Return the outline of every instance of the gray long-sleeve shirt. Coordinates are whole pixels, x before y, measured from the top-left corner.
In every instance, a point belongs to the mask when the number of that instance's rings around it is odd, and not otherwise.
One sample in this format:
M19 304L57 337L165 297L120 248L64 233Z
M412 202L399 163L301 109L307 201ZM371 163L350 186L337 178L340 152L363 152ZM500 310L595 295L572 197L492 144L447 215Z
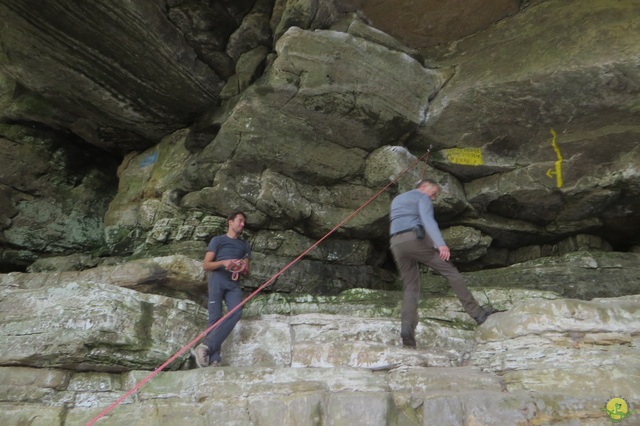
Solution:
M428 235L434 243L436 247L447 246L442 236L437 223L435 220L433 207L431 199L417 189L406 192L395 197L391 204L390 215L390 234L392 234L413 228L418 225L422 225Z

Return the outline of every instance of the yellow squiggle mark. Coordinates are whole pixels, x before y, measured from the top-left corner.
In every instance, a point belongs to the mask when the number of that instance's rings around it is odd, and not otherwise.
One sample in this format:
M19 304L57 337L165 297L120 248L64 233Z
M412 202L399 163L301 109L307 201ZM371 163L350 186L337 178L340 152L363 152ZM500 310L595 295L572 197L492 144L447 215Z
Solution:
M562 173L562 164L563 158L556 142L557 134L552 128L551 133L553 136L552 141L552 145L556 154L558 159L555 163L555 172L551 168L545 173L549 177L556 176L557 186L559 188L563 186Z

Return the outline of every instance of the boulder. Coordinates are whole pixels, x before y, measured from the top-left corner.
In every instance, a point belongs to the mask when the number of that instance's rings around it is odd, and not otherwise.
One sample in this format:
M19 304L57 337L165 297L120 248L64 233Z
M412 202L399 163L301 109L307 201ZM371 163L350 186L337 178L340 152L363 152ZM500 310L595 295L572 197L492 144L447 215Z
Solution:
M199 161L204 164L229 160L229 165L235 170L253 171L267 168L306 183L320 184L353 178L362 168L365 154L362 149L370 150L396 139L413 130L422 122L428 99L446 80L442 72L427 69L404 53L393 51L365 40L335 31L306 31L293 27L277 42L276 49L278 55L263 77L253 87L246 91L212 143L204 149ZM391 89L389 93L406 93L398 103L397 97L386 97L387 89ZM270 140L268 148L263 144L262 140ZM369 66L363 68L362 64L368 62ZM335 87L343 88L336 93Z
M508 392L524 389L541 392L571 393L575 395L591 395L607 392L611 395L621 395L635 401L640 395L637 383L640 373L637 354L639 322L637 316L640 305L640 295L616 298L596 299L589 301L563 299L520 303L509 311L491 316L477 334L477 345L471 359L472 364L486 371L490 371L503 377Z
M0 297L4 319L0 326L0 365L63 369L79 371L122 371L136 369L153 369L175 353L197 335L198 331L206 321L206 311L193 302L154 295L144 294L105 282L91 283L63 274L52 274L43 279L43 274L26 274L14 273L1 276ZM180 358L167 368L172 369L179 368L184 359Z

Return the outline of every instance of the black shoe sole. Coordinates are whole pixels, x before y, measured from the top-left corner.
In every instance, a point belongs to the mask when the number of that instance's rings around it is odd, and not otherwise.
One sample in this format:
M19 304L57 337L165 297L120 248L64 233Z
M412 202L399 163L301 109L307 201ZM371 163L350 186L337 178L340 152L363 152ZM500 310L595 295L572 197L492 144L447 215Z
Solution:
M404 347L415 348L416 348L416 343L415 338L407 337L402 337L402 342Z

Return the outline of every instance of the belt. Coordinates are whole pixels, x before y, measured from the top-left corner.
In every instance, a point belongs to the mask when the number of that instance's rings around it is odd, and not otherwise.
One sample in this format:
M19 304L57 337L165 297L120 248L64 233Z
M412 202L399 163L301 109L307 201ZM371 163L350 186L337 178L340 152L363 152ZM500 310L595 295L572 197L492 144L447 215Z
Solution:
M415 231L415 228L411 228L403 230L391 234L390 237L391 238L395 237L395 236L410 232Z

